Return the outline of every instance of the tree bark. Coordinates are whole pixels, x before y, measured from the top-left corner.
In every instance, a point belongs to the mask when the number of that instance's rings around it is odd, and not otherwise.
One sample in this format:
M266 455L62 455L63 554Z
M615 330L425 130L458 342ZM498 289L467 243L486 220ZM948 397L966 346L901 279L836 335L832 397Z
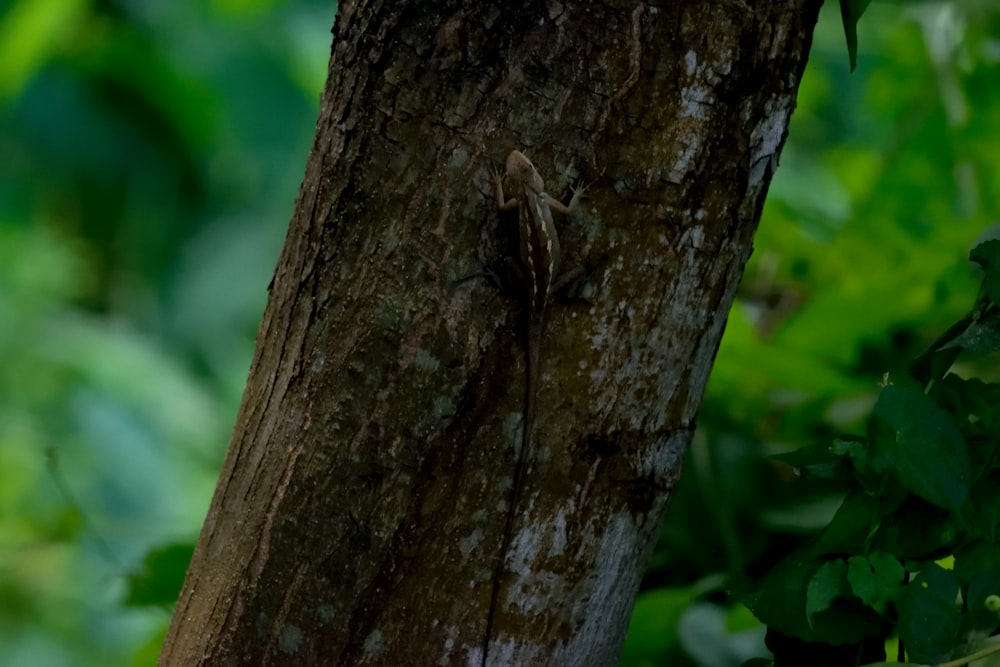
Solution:
M341 2L313 150L274 280L228 455L163 650L160 664L611 665L617 660L645 561L655 541L673 487L784 137L821 0L783 0L640 3L622 0L489 3L356 0ZM480 269L476 258L503 255L507 232L492 203L490 173L513 148L530 156L556 197L576 178L591 184L584 212L559 221L565 266L589 266L588 302L552 306L544 341L534 445L518 506L510 505L524 399L523 303L497 294L485 280L458 281ZM507 512L516 511L509 553L500 553ZM493 596L498 596L491 636L485 636Z

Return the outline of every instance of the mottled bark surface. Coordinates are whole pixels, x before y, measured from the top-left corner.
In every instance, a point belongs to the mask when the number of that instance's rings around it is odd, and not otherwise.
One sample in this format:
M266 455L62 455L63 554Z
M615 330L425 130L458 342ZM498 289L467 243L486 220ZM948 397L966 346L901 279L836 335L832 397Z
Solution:
M339 6L329 77L306 174L272 288L241 410L222 473L162 655L161 665L289 664L479 665L488 646L489 664L615 664L644 564L657 535L752 240L804 66L820 0L737 2L442 2L358 0ZM479 281L455 282L506 249L506 232L490 201L490 171L515 147L530 156L557 197L576 178L591 184L583 212L559 221L565 266L590 266L586 302L552 306L544 343L534 456L525 481L500 590L493 636L484 638L519 437L523 395L522 305Z

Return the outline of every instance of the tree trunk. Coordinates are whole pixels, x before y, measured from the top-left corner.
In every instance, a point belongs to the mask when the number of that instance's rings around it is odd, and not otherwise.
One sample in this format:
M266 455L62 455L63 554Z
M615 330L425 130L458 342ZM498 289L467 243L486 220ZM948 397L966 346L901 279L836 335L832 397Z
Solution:
M821 0L730 0L666 3L537 1L502 3L355 0L341 2L316 138L273 285L230 449L162 653L161 664L612 665L617 660L645 562L654 544L680 465L787 127ZM511 502L524 399L524 303L496 293L486 280L459 281L502 253L510 221L495 214L490 173L513 148L528 154L557 198L576 178L590 184L583 212L559 220L565 266L589 266L587 303L553 304L546 324L533 442L518 502ZM514 512L509 550L501 554L508 512Z

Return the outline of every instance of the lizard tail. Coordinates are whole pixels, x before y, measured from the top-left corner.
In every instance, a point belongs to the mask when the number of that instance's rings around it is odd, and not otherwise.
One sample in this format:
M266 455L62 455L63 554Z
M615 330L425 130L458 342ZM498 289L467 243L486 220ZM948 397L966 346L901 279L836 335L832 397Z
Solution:
M544 322L541 317L531 316L527 332L525 369L525 394L521 446L516 458L509 504L502 537L500 553L494 569L491 597L482 649L482 667L487 665L489 643L494 630L494 623L499 601L500 588L511 540L527 465L531 457L531 451L541 355L541 345Z
M537 401L538 383L541 361L541 344L544 324L541 317L532 317L529 324L526 345L527 354L526 365L524 411L522 427L521 453L520 460L527 460L531 448Z

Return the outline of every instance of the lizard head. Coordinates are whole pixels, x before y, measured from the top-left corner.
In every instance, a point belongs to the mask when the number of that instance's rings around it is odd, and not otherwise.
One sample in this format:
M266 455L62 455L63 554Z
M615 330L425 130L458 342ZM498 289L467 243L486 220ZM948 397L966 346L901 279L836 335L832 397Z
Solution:
M514 149L508 156L506 160L505 168L508 179L517 186L527 188L540 195L544 190L544 184L540 176L532 163L524 154Z

